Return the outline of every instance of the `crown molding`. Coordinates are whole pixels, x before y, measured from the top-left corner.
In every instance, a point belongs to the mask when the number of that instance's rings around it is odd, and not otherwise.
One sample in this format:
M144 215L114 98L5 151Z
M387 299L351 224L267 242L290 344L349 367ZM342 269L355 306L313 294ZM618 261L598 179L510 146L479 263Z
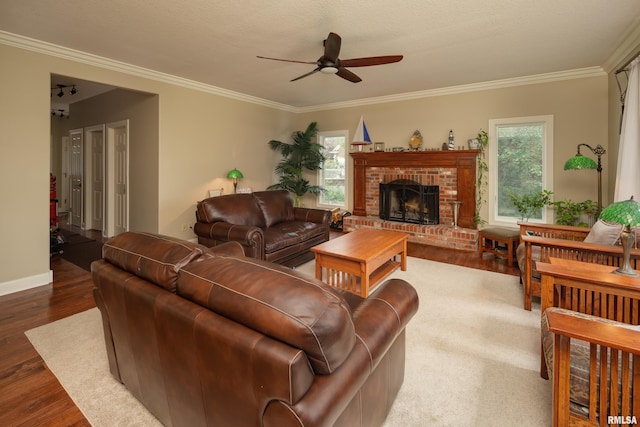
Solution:
M552 82L582 78L603 76L607 74L602 67L590 67L586 68L550 73L492 81L420 91L349 101L306 107L298 108L296 112L311 112L362 106L374 104L412 100L431 97L441 96L496 89Z
M31 51L38 53L84 64L125 74L183 87L259 105L291 112L295 112L295 107L275 102L191 80L122 62L38 40L0 30L0 44L6 45Z
M370 105L465 93L478 91L544 83L574 79L601 76L607 74L602 67L593 67L550 73L506 79L420 91L348 101L304 107L297 107L275 102L160 72L49 43L0 30L0 43L11 46L100 68L196 90L267 107L295 113L304 113ZM640 40L640 30L636 30L638 36Z
M635 56L640 55L640 18L637 18L634 23L622 38L621 42L617 44L616 50L606 60L603 65L603 69L608 73L615 71L619 67L627 61L631 60Z

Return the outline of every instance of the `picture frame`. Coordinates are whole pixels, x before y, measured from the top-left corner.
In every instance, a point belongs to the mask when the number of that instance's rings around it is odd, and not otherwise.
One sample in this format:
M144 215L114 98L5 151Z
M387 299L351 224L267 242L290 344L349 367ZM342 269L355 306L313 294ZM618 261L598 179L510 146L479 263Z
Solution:
M375 142L374 145L374 151L377 152L381 152L385 151L385 143L383 142Z

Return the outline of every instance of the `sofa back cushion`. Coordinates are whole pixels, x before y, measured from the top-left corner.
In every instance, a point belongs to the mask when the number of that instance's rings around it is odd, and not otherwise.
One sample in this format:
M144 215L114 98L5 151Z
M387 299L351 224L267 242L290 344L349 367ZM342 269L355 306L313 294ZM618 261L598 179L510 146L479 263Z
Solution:
M263 334L304 351L316 374L329 374L339 367L349 355L355 343L355 330L350 309L342 296L328 285L284 267L250 258L216 257L201 262L189 264L180 271L177 283L177 294Z
M240 225L253 226L261 228L265 228L265 222L263 214L260 207L252 194L232 194L205 199L197 204L197 217L200 222L211 223L220 221L236 225Z
M103 259L119 268L160 286L168 291L175 292L178 270L185 265L197 259L212 258L213 254L209 253L205 246L174 238L150 233L134 232L126 232L110 239L104 244L102 249Z
M254 192L253 194L264 216L266 227L270 227L281 222L294 220L293 200L289 192L285 190L275 190L271 191Z
M589 233L584 240L584 242L606 245L615 245L621 234L623 227L622 225L615 223L609 223L598 219L594 224Z

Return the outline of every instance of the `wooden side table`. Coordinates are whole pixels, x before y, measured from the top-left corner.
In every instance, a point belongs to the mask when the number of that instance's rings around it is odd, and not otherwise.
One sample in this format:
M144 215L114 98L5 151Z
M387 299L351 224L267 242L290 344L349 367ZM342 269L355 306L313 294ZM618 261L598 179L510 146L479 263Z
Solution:
M480 230L478 238L478 254L481 258L484 252L488 252L493 254L497 257L503 258L517 266L516 249L519 242L520 233L518 229L514 229L499 227L491 227Z

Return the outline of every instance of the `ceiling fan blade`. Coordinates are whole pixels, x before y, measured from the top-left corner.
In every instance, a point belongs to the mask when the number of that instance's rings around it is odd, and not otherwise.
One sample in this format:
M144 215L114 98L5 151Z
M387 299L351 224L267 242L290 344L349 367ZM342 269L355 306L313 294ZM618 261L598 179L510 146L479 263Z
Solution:
M324 58L329 61L333 63L337 61L340 51L341 45L341 37L335 33L331 32L330 33L325 41Z
M316 64L316 61L301 61L284 59L274 58L261 56L257 56L257 58L271 60L277 61L294 63L311 64Z
M403 55L392 55L390 56L385 56L369 57L348 59L340 60L340 65L344 67L360 67L367 66L380 65L398 62L403 59Z
M302 75L298 77L291 80L289 81L291 82L299 80L315 73L319 71L320 71L320 67L317 68L310 72Z
M341 66L338 70L337 75L342 78L352 82L355 83L361 82L362 80L361 78L352 72Z

